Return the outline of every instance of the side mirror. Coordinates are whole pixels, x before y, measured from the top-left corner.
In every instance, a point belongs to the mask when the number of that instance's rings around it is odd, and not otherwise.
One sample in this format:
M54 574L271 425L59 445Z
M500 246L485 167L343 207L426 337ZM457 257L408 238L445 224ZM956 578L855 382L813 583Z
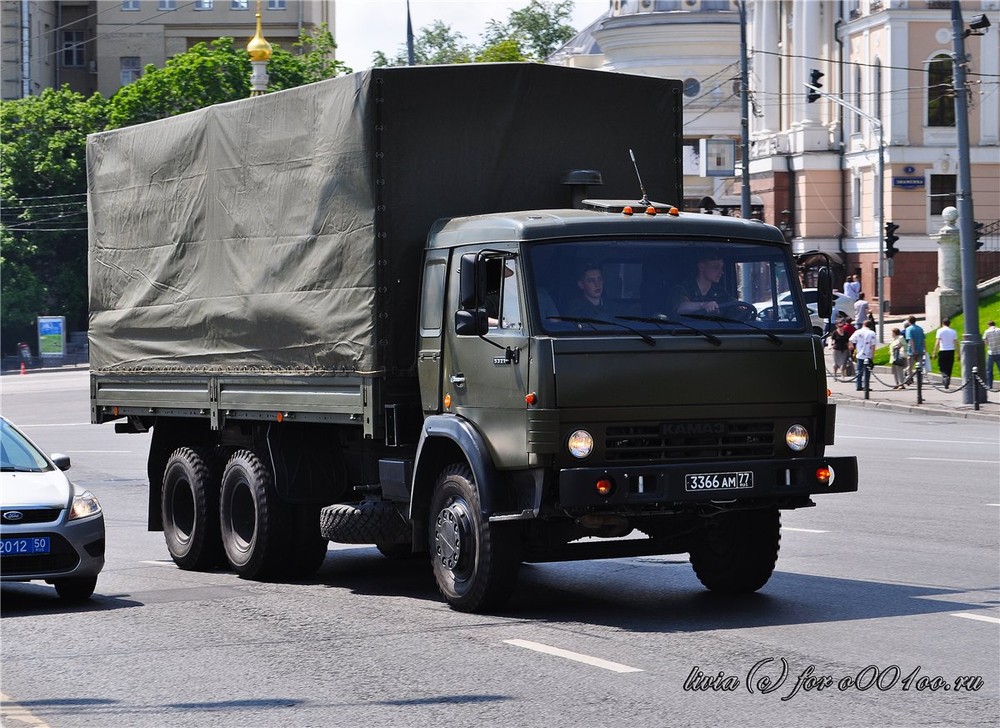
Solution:
M70 469L71 465L71 460L69 456L61 453L51 453L50 458L55 466L62 471L66 471Z
M833 300L832 277L829 267L823 267L818 271L817 292L817 313L820 318L829 319L832 313L833 307Z
M488 317L486 311L481 309L473 309L471 310L461 309L455 312L455 329L457 335L470 336L481 336L486 334L488 330Z
M478 293L480 289L478 270L478 253L467 253L462 255L460 262L459 308L468 310L478 308L479 299Z

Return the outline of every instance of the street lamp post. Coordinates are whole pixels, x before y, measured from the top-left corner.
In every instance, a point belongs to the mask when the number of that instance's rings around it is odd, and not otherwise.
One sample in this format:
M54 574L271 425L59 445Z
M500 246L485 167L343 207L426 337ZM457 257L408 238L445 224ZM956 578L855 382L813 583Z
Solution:
M969 154L970 147L967 108L965 36L974 32L965 30L959 0L953 0L951 4L953 51L953 85L955 96L955 113L959 163L958 188L956 192L959 224L962 283L962 304L964 315L964 329L961 347L963 378L966 385L963 389L963 403L983 402L985 394L978 382L973 381L973 368L983 371L984 349L979 329L977 281L975 253L975 234L973 204L971 193L971 172Z

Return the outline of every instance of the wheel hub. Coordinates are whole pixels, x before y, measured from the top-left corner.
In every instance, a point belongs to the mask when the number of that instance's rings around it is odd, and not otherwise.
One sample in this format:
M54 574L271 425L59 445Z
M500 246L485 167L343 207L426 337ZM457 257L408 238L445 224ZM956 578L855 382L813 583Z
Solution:
M455 572L463 571L463 568L469 560L468 554L473 550L469 514L465 504L459 501L453 501L440 511L436 519L435 534L435 550L437 557L445 568Z

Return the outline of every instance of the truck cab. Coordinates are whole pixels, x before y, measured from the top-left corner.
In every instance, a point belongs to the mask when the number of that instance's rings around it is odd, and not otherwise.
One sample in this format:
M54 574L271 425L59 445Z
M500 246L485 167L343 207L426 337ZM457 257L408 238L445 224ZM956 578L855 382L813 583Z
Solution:
M758 588L769 578L777 554L778 510L812 506L811 495L857 490L856 460L824 456L834 437L834 405L827 401L821 340L814 335L789 248L778 230L761 222L683 213L667 206L591 202L590 209L518 212L440 221L430 233L424 267L418 360L424 422L410 513L413 522L437 521L454 534L450 519L421 511L421 488L433 490L439 464L453 446L477 454L465 459L475 489L481 528L513 531L520 560L537 561L690 551L700 577L711 588L738 591ZM713 304L688 300L705 261L711 261ZM791 301L776 318L751 303L782 298ZM431 554L444 592L455 571ZM705 538L725 531L729 550L720 558L717 537L709 549ZM471 529L464 542L483 540ZM737 541L732 533L751 532Z

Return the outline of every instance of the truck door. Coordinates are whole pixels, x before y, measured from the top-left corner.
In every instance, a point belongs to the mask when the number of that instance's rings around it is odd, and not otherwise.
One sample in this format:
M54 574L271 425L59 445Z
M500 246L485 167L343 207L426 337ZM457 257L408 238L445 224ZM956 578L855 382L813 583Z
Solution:
M524 307L519 262L514 254L498 254L481 257L483 288L482 303L488 322L485 335L456 335L455 330L455 312L458 307L458 269L454 264L450 277L448 331L444 356L443 389L445 402L450 394L450 407L445 410L469 419L485 437L498 466L512 467L527 464L526 441L526 401L529 359L528 340L524 326Z

